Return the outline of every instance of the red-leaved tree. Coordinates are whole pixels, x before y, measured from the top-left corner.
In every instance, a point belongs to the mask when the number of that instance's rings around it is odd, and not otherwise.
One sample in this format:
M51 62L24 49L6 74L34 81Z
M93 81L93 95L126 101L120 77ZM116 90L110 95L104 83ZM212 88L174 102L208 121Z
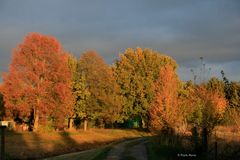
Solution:
M4 96L5 109L7 117L18 118L30 121L32 116L34 126L33 129L37 131L39 124L39 120L47 118L51 116L56 127L59 127L62 123L65 117L69 115L71 110L73 99L72 101L71 84L71 73L68 68L67 64L68 56L63 50L59 42L53 37L44 35L37 33L31 33L26 36L24 40L13 52L12 62L9 67L9 72L3 75L3 84L1 88L1 91Z

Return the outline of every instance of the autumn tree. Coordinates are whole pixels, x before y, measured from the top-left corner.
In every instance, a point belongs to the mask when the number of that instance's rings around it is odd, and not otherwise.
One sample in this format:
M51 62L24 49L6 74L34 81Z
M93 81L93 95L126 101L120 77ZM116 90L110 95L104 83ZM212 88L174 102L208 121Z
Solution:
M90 94L86 108L88 110L84 111L83 110L85 123L86 124L88 119L97 119L99 120L101 125L102 125L104 120L105 121L107 117L109 120L109 115L112 113L118 114L114 111L118 111L121 106L121 99L118 93L119 88L117 84L111 68L111 67L107 65L101 57L94 51L90 51L86 52L81 55L78 70L79 75L82 76L84 83L86 83L86 86L85 86L88 90Z
M240 109L240 82L230 81L229 81L225 75L226 74L222 71L221 70L222 77L225 85L224 86L225 96L229 103L229 107L231 108Z
M227 97L229 98L228 101L229 102L228 107L227 114L231 123L236 125L239 129L240 127L240 116L239 118L240 112L240 82L238 82L232 81L229 86L229 88L228 93L231 94Z
M74 105L72 109L71 114L68 118L68 125L69 129L72 129L73 121L73 119L80 118L84 118L86 113L86 110L87 106L86 106L88 98L89 93L86 87L86 85L84 77L78 72L79 68L79 63L76 57L70 54L69 55L68 62L68 66L71 72L72 78L71 87L73 98L73 103Z
M228 80L223 71L221 71L222 76L224 83L224 88L225 96L228 102L227 113L226 111L225 121L229 122L236 125L239 129L240 127L240 92L240 82L231 81L231 82Z
M230 83L226 76L225 75L224 71L222 70L221 69L221 73L224 84L224 88L225 96L228 101L230 101L231 97L231 94Z
M194 95L195 97L194 109L192 113L190 113L190 121L196 129L196 132L201 132L202 138L202 146L203 152L207 152L208 148L208 138L211 134L215 126L219 124L219 123L223 118L227 106L227 102L224 95L221 92L209 90L203 85L198 85L200 86L196 86Z
M88 106L90 95L90 93L88 89L86 81L86 77L80 72L80 65L81 64L77 63L76 73L74 74L73 85L73 93L75 100L75 104L73 109L73 113L75 118L79 118L83 120L84 120L84 131L88 130L87 129L87 120L90 116L91 118L92 111L90 106Z
M207 128L210 132L219 122L223 117L227 106L227 102L223 93L220 92L215 90L208 90L204 85L200 85L195 87L194 95L194 103L192 103L193 107L193 112L189 114L190 116L190 122L194 124L195 126L203 128Z
M44 35L37 33L30 33L25 37L23 42L13 51L12 61L9 67L9 72L3 75L3 85L1 88L1 92L3 93L6 110L6 114L10 117L18 117L24 120L29 120L33 114L34 130L37 130L39 125L39 119L46 119L47 117L51 117L56 127L63 124L63 121L66 116L70 114L72 104L71 81L71 72L67 66L68 56L59 43L54 37Z
M121 115L125 120L139 118L143 121L142 122L143 126L148 123L149 115L149 108L153 100L155 95L154 84L158 78L160 67L166 64L171 64L176 68L176 63L170 57L163 55L156 51L149 49L143 49L139 48L133 49L129 48L122 54L120 54L120 58L116 62L114 66L114 71L117 82L121 89L121 94L124 99L124 103Z
M193 82L190 80L191 81L183 82L180 81L180 83L178 93L178 103L180 110L181 108L182 119L182 123L180 127L178 128L178 132L183 133L185 133L187 131L188 125L189 116L192 112L194 108L195 100L194 94L195 90L195 86Z
M225 95L224 90L224 84L225 86L224 82L215 77L213 77L206 83L206 87L208 91L217 92L221 93L221 94Z
M159 130L171 128L176 130L181 124L182 119L181 108L179 108L178 96L179 82L176 72L174 67L170 65L165 65L160 68L159 79L155 82L154 86L156 94L154 102L151 107L150 112L150 126L152 130Z
M233 81L230 83L229 90L230 95L229 98L229 104L231 108L236 108L240 110L240 83L238 82Z

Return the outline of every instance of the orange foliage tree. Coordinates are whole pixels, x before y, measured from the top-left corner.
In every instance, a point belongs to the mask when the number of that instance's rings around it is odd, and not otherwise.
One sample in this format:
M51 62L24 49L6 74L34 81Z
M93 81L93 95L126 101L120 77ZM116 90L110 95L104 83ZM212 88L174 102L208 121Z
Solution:
M34 126L33 129L37 131L39 124L39 120L51 117L54 123L58 128L63 122L64 118L70 114L73 100L72 101L71 84L71 74L67 66L68 55L63 50L59 42L53 37L44 35L37 33L31 33L26 36L24 40L13 52L12 61L9 68L9 72L3 75L3 84L1 88L1 91L4 96L5 107L7 116L14 118L17 117L25 121L30 121L32 116Z
M193 94L192 112L189 113L189 122L193 124L193 129L192 131L195 141L197 147L199 134L201 131L202 141L202 151L207 152L208 148L208 138L211 134L215 126L219 124L220 120L222 120L225 111L227 106L227 102L223 93L219 90L211 89L207 89L205 85L204 84L197 86L195 86L195 90Z
M216 126L223 117L227 106L227 102L225 98L224 94L216 90L215 91L207 90L206 87L202 86L198 86L195 91L197 103L195 104L197 104L194 112L200 112L200 116L198 121L200 126L209 130L209 132Z
M155 89L156 93L155 100L150 110L150 128L153 130L159 130L169 128L175 129L179 126L182 119L181 115L181 111L178 105L178 95L179 81L175 71L175 68L171 65L166 65L162 67L161 66L158 80L155 83Z

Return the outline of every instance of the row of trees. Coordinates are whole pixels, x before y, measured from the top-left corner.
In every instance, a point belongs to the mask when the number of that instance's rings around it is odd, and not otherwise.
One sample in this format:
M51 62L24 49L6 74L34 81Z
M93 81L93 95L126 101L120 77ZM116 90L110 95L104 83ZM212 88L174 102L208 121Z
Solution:
M176 131L184 131L183 126L187 124L191 124L198 127L204 127L210 130L223 119L227 106L239 108L240 90L239 83L229 82L223 73L224 81L213 78L206 83L200 84L194 84L190 81L185 83L180 80L176 72L177 68L177 63L172 58L150 49L128 49L110 66L94 51L88 51L82 54L79 60L64 50L59 43L54 37L38 34L40 33L31 33L25 37L24 41L13 51L12 61L9 68L9 72L3 75L3 83L0 87L0 91L3 96L4 106L1 100L2 109L1 113L5 119L12 119L26 123L35 130L38 130L39 124L42 125L50 121L53 127L58 128L62 128L65 120L67 119L69 128L74 124L73 120L80 119L83 123L86 130L88 120L96 121L101 128L107 124L122 123L132 120L138 120L140 127L145 127L156 131L167 128L172 128Z

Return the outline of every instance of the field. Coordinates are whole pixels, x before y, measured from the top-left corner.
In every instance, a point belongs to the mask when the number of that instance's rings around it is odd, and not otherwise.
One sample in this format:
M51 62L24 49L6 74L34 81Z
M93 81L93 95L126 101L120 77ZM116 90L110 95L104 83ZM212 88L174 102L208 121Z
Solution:
M156 160L161 158L174 159L184 159L180 156L192 155L194 157L187 157L194 159L215 159L216 152L215 147L215 142L217 142L217 156L218 160L225 160L230 159L234 160L240 158L240 134L236 127L227 127L221 126L216 128L216 130L209 141L209 148L207 157L195 153L190 132L185 135L160 135L156 136L146 132L134 130L106 129L91 129L85 132L81 130L75 131L54 132L46 133L22 132L13 132L8 131L6 135L6 145L7 159L37 159L46 158L52 160L60 160L67 159L71 160L80 159L87 159L91 160L102 159L106 159L106 158L114 147L118 145L124 144L123 149L124 148L123 152L126 159L126 153L131 156L131 150L142 141L145 141L144 145L146 148L146 153L149 160ZM138 141L131 141L131 139L140 138Z
M72 131L44 133L22 132L7 132L6 141L6 151L8 159L39 159L45 157L50 157L58 155L91 149L100 148L105 145L109 144L114 141L120 141L133 138L151 135L148 133L135 130L129 130L107 129L92 129L86 132L82 131Z
M235 126L220 126L216 127L215 131L209 139L208 148L207 153L196 152L194 148L194 144L191 138L191 134L181 135L160 135L152 137L150 141L146 145L149 160L168 159L172 160L179 159L184 159L207 160L240 160L240 134L239 130L237 130ZM201 138L199 142L201 144Z

